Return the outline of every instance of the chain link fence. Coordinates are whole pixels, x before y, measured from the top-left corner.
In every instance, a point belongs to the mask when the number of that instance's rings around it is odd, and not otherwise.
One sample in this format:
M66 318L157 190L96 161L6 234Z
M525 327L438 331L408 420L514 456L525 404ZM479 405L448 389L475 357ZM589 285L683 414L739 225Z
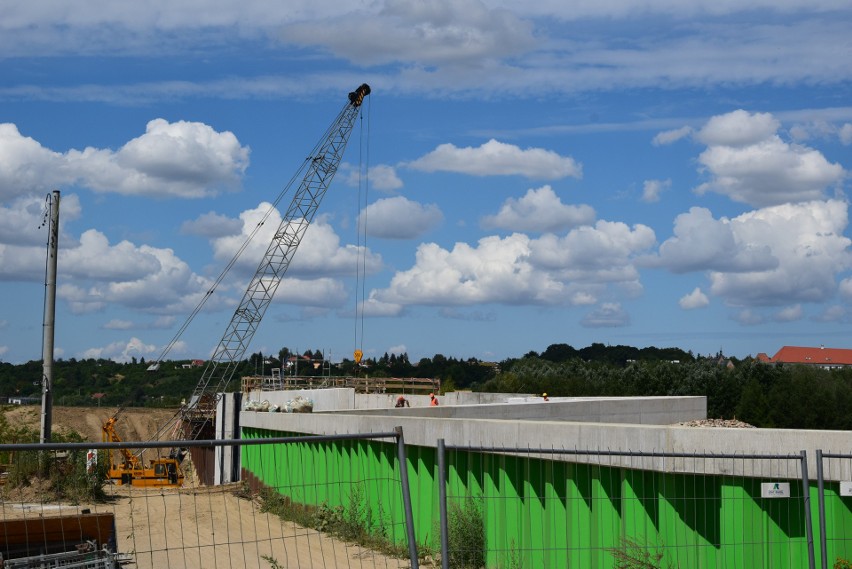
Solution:
M433 566L460 568L757 568L846 567L852 548L852 455L816 451L816 480L809 479L808 454L719 454L621 451L555 448L516 448L438 445L406 448L401 431L328 436L281 436L281 432L247 429L242 440L145 443L87 443L0 445L0 461L3 465L0 511L0 552L5 567L172 567L209 568L252 567L415 568ZM242 461L242 482L216 486L201 485L185 463L182 486L141 487L109 476L107 457L111 451L145 449L148 455L179 445L205 448L232 447Z
M818 498L818 509L821 558L821 568L826 569L833 567L844 569L852 566L852 453L835 453L816 450Z
M267 437L235 441L178 441L151 443L87 443L0 445L0 455L5 461L0 509L0 567L116 567L126 565L137 568L276 568L281 567L352 568L418 568L417 551L411 523L411 499L408 487L404 442L400 428L395 432L339 436ZM178 446L203 447L232 446L238 448L244 461L252 467L243 482L209 487L198 483L190 464L183 464L185 478L180 486L165 483L163 477L144 481L140 472L111 479L109 453L146 448L146 455ZM375 458L377 452L387 468L376 469L357 457ZM152 482L161 486L136 486Z
M690 453L642 453L596 450L448 446L438 441L442 567L559 568L589 567L642 568L790 568L815 567L806 453L791 455L729 455Z

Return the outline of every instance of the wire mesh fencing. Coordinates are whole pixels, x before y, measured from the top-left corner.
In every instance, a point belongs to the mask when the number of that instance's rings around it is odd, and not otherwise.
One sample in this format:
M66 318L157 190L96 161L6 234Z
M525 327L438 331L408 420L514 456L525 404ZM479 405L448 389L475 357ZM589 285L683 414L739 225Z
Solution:
M271 437L239 441L179 441L152 443L87 443L0 445L0 457L5 460L0 508L0 567L43 567L228 568L245 567L388 568L417 567L417 547L409 543L410 497L399 459L405 455L401 432L334 437ZM146 454L178 444L211 448L224 445L237 447L254 472L242 482L216 486L200 485L190 464L182 464L183 477L178 484L166 469L159 473L145 466L132 472L120 472L121 466L107 458L111 452L146 447ZM357 457L379 452L388 468L371 469Z
M646 567L651 568L798 568L815 566L806 455L728 455L689 453L638 453L617 451L447 446L439 441L438 452L441 528L441 561L443 567L504 568Z
M817 450L816 455L818 495L819 531L822 568L836 567L841 568L852 567L852 453L836 453Z

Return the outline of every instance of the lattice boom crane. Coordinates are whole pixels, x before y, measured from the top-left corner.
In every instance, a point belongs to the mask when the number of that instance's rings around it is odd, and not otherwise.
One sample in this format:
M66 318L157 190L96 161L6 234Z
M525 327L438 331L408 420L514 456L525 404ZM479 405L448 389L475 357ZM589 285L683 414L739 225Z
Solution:
M185 427L185 437L191 440L197 439L214 415L217 398L231 379L238 364L242 359L280 283L338 168L362 103L371 90L367 84L363 84L348 95L348 101L313 151L303 167L306 172L249 285L188 403L181 412Z

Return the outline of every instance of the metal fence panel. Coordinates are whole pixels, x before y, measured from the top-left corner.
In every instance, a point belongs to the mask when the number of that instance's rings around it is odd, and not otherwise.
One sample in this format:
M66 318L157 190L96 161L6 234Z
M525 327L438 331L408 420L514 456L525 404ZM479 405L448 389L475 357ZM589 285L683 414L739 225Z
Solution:
M254 473L246 482L217 486L200 486L187 467L183 487L139 487L127 484L106 483L86 471L86 449L100 449L174 446L178 441L159 443L121 443L0 445L0 452L11 451L14 455L0 491L0 553L8 565L10 558L19 566L46 566L60 557L72 563L101 563L108 551L108 564L133 563L134 567L242 568L247 567L388 568L417 567L417 547L410 547L405 512L410 497L399 473L401 432L332 437L260 437L238 441L181 441L180 445L213 447L223 445L237 446ZM100 521L96 524L85 521L93 517Z
M446 567L572 568L576 567L773 568L814 567L813 537L810 526L808 483L802 455L731 456L671 453L637 453L585 450L446 447L439 442L439 464L445 464L446 505L441 507L447 537L441 545ZM675 471L658 466L677 466Z
M816 454L819 495L819 515L821 543L821 567L848 567L852 561L852 453L836 453L817 450Z

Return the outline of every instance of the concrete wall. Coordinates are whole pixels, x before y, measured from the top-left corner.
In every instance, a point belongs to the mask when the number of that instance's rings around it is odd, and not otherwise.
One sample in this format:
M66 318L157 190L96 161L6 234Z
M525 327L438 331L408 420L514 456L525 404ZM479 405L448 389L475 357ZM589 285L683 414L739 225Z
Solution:
M338 410L348 410L355 409L355 394L353 388L331 388L327 389L309 389L278 391L249 391L243 400L244 407L247 401L261 402L266 400L272 405L277 405L283 409L287 402L300 396L312 400L314 405L313 411L318 412Z
M216 421L215 427L217 439L240 439L240 429L239 420L242 402L242 393L224 393L217 404ZM210 467L214 469L212 474L214 484L226 484L240 480L240 460L239 451L229 446L220 446L213 449L213 460Z
M247 393L244 401L268 401L272 404L282 406L298 395L314 400L314 412L320 412L333 410L370 409L382 409L393 408L399 394L382 393L368 394L356 394L352 388L333 388L331 389L309 389L278 391L252 391ZM538 401L542 399L533 395L484 393L461 391L437 396L440 405L475 405L507 402L520 397ZM411 407L428 407L430 403L430 395L404 394Z
M805 431L768 429L709 428L543 421L536 420L454 419L394 414L293 414L241 412L240 425L289 433L332 434L388 432L402 425L406 444L435 448L438 439L444 439L447 445L496 447L501 448L547 448L615 451L726 454L797 455L803 450L807 451L809 459L809 477L816 479L815 450L850 452L852 441L847 431ZM789 461L777 460L759 461L697 458L623 457L614 456L607 459L612 465L663 471L732 475L795 476L795 468ZM848 460L827 472L832 480L848 480L852 478ZM586 462L582 456L556 455L572 462Z
M425 402L412 401L412 408L394 408L395 396L390 396L383 408L357 408L351 411L340 411L343 413L376 416L424 417L450 419L487 419L590 422L642 424L669 424L706 418L706 397L568 398L553 398L546 403L539 397L503 397L504 402L500 403L461 405L447 405L445 396L443 404L436 407L428 407L428 395Z

